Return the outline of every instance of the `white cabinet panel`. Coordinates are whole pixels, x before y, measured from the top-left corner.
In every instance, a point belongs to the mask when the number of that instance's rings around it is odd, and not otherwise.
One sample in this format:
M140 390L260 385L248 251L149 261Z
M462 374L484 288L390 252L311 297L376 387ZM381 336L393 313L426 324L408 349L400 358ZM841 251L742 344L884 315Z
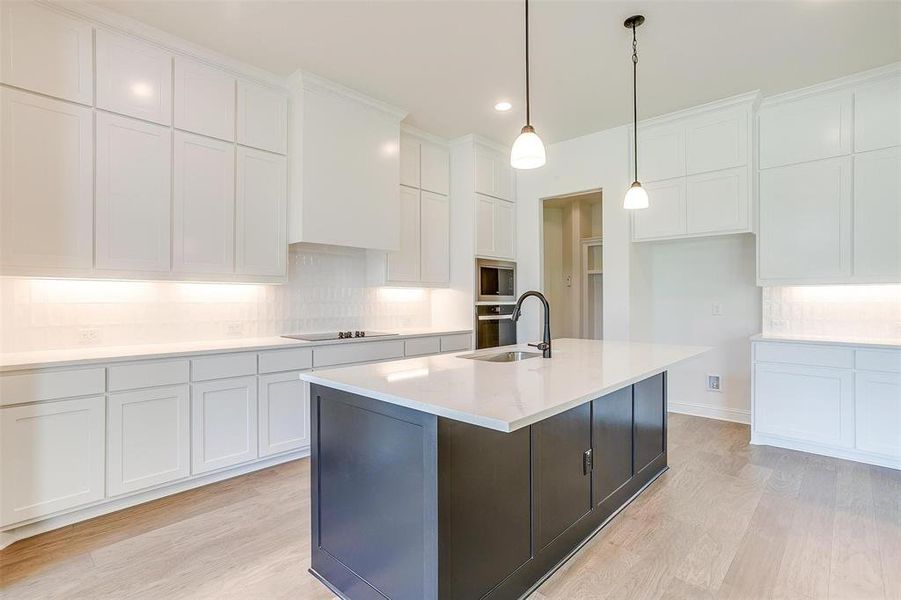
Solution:
M258 360L257 355L251 352L229 354L220 354L200 357L191 359L191 381L200 381L255 374L258 367Z
M235 150L234 145L182 132L176 132L174 149L173 246L173 271L190 273L229 273L234 270L235 164Z
M96 227L95 244L97 268L146 271L170 271L171 144L171 130L165 127L101 112L96 115Z
M793 365L755 364L755 432L848 448L854 445L854 425L853 372L848 370Z
M93 99L93 29L90 23L64 15L50 8L31 2L0 2L0 82L84 104L91 104Z
M683 234L686 232L686 181L683 177L675 179L648 183L644 185L649 197L649 208L633 212L633 239L638 240L652 239Z
M175 59L174 123L177 128L229 141L235 141L235 93L236 79L226 72L186 59L179 57Z
M190 374L189 361L185 359L173 359L171 360L143 361L131 364L121 364L111 365L108 369L108 387L110 391L120 391L157 386L169 386L188 382Z
M856 90L854 105L855 116L854 125L854 150L859 152L901 145L901 77L895 77L888 80L877 82Z
M292 348L283 350L275 350L260 352L258 356L259 372L261 374L285 371L294 371L310 369L312 366L312 348Z
M515 206L512 202L508 202L503 200L496 200L494 207L494 255L499 258L514 259L515 255Z
M447 196L422 190L420 205L421 258L420 263L420 277L422 282L429 283L448 283L450 275L450 228L450 213L449 200Z
M286 180L286 161L284 157L246 147L237 147L236 212L235 269L238 274L269 276L285 276L287 251Z
M639 170L639 181L648 182L669 179L685 175L685 136L683 124L676 125L654 126L644 128L639 130L638 138Z
M436 354L441 351L440 337L420 337L405 340L405 345L404 356L409 357Z
M712 233L723 233L731 231L747 231L750 227L748 176L748 170L745 166L726 170L690 176L686 180L687 233L691 234Z
M506 200L513 200L513 171L509 164L509 157L500 151L480 145L475 146L475 192Z
M494 208L494 199L476 193L476 255L482 255L493 256L495 245L494 238L495 221Z
M901 282L901 192L901 148L896 147L857 155L854 158L853 240L853 270L855 278L894 282Z
M108 445L107 464L107 480L108 496L114 496L131 492L190 476L190 430L189 389L186 384L173 387L156 388L130 392L110 394L109 399L107 434Z
M100 500L104 497L105 413L105 397L95 397L5 408L0 409L0 490L0 526L48 515Z
M106 370L102 368L80 368L69 370L58 370L46 372L31 372L7 374L0 375L0 406L19 404L70 397L102 394L106 389Z
M850 153L851 148L852 107L851 91L841 91L828 94L822 94L762 108L759 114L759 160L761 168L766 168L837 156Z
M346 343L342 345L328 346L317 346L314 350L313 359L315 368L319 368L344 364L371 362L404 357L404 340L387 340L388 341Z
M399 158L400 170L400 184L406 186L420 188L420 160L421 144L418 139L406 134L402 133L400 137L400 154Z
M760 280L817 281L839 280L851 276L851 158L844 157L762 171L760 175L758 268Z
M149 44L135 39L117 35L104 30L97 30L96 42L97 107L130 116L166 125L172 124L172 55Z
M746 165L748 161L748 111L744 109L721 111L693 119L686 124L685 135L686 171L688 175L720 170Z
M0 89L0 217L0 261L4 266L78 268L91 268L93 259L93 115L89 108L9 89Z
M858 372L855 376L855 407L856 447L860 450L901 458L901 375L886 373L874 373Z
M196 383L192 386L191 408L192 474L202 473L252 460L257 457L258 428L257 423L257 382L255 376Z
M442 336L440 347L441 352L450 352L455 351L470 350L472 345L472 336L468 333L463 334L457 334Z
M239 80L237 84L237 140L239 144L283 154L287 152L287 97L281 92L250 82Z
M419 280L420 274L420 244L421 240L420 219L420 190L403 186L399 186L400 206L399 220L400 226L400 249L396 251L389 251L387 260L388 276L388 281L401 282L415 282Z
M292 450L308 447L310 443L309 383L299 380L299 371L260 376L259 381L259 458Z
M449 153L447 149L435 144L425 142L421 144L420 157L421 189L427 191L445 195L449 194Z

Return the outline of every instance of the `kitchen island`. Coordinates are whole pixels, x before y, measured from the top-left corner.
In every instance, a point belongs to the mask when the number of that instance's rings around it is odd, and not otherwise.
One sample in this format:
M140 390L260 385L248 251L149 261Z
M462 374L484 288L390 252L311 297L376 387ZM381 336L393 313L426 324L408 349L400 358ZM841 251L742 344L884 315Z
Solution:
M708 350L702 347L585 340L555 339L553 359L538 355L510 363L472 359L509 352L531 352L527 346L488 349L469 355L448 355L303 373L301 378L311 383L312 455L312 572L340 596L354 600L517 598L528 592L666 469L666 369Z

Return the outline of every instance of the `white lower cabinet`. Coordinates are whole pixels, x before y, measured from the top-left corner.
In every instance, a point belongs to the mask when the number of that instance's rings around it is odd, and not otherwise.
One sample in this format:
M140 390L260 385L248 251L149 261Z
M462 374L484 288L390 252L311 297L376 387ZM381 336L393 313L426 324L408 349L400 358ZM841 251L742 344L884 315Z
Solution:
M856 415L855 419L857 446L860 450L889 456L901 461L901 373L858 372L855 377Z
M299 380L299 371L286 372L259 376L259 456L263 457L310 446L309 392L309 383Z
M237 378L201 382L192 385L191 407L192 473L197 474L211 471L253 460L257 457L257 383L255 375Z
M110 394L108 402L107 447L107 490L110 497L177 480L190 475L190 423L189 390L187 385L171 386Z
M98 396L37 404L7 407L0 410L0 526L45 516L104 499L105 427L105 397Z

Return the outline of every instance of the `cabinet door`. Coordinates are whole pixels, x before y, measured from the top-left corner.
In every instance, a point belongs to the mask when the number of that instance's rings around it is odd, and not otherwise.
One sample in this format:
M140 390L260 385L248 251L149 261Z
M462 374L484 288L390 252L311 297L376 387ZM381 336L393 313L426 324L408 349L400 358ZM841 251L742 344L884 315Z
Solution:
M495 252L495 215L494 208L495 200L477 193L476 198L476 255L482 255L493 256Z
M400 139L400 184L406 186L420 188L420 171L421 167L420 160L421 145L418 139L406 134L401 134Z
M171 132L168 128L106 113L99 112L96 116L96 229L95 244L97 268L148 271L168 271L170 267L171 145Z
M515 259L515 233L516 229L515 214L515 206L512 202L508 202L503 200L496 200L494 204L494 254L500 258Z
M130 392L110 394L109 399L107 431L107 479L108 495L114 496L177 480L190 475L190 429L189 390L187 384L172 387L154 388Z
M181 57L175 59L174 122L176 128L229 141L235 141L235 78L225 72Z
M685 157L685 140L683 124L646 127L639 130L638 139L639 143L638 152L639 156L638 173L640 181L649 182L684 176L686 172Z
M93 28L89 22L69 17L50 8L31 2L2 2L0 6L0 81L10 85L84 104L91 105L93 97Z
M629 386L593 401L593 421L592 442L594 465L593 475L594 479L593 501L595 505L600 504L631 479L633 472L633 387Z
M299 380L299 371L288 372L259 376L259 457L264 457L283 452L310 447L309 383Z
M750 231L748 177L748 170L745 166L721 171L690 176L686 180L686 216L687 230L689 234L717 233Z
M854 150L859 152L901 145L901 94L901 77L895 77L859 88L855 91L854 104Z
M828 158L850 153L851 147L852 105L850 92L841 91L827 94L821 94L762 108L758 117L759 139L759 168L766 168Z
M685 147L686 173L689 175L722 170L747 165L748 161L748 126L749 120L748 111L744 108L720 111L688 120L685 129Z
M96 40L97 107L122 114L166 125L172 124L172 56L158 48L137 40L114 34L104 30L97 30Z
M855 376L855 414L856 448L863 451L881 454L901 459L901 375L893 373L877 373L858 371Z
M9 89L0 88L0 209L0 251L3 266L77 268L91 268L93 259L93 115L89 108Z
M428 283L447 283L449 279L450 251L449 230L450 225L449 200L447 196L429 192L422 190L420 207L421 215L421 281Z
M287 149L287 97L281 92L253 83L241 80L237 82L237 140L240 144L285 155Z
M633 388L634 416L634 473L638 473L666 451L665 427L666 419L665 384L665 374L659 374L634 384Z
M242 274L268 276L281 276L285 275L287 250L286 233L286 161L284 157L245 147L237 147L236 206L236 223L235 258L236 272Z
M432 143L422 143L420 150L421 189L443 195L449 195L449 153L447 149Z
M509 155L505 153L500 153L494 164L495 172L495 181L496 197L511 202L515 200L515 173L509 161Z
M670 237L676 235L682 235L686 233L686 180L682 178L648 183L644 185L649 197L649 208L633 212L633 240L643 240Z
M507 156L492 148L476 145L475 150L475 192L506 200L513 200L512 169L509 165Z
M173 270L180 272L199 273L228 273L234 271L235 163L235 150L233 145L203 137L176 131L175 135L174 166Z
M388 252L388 280L398 282L417 282L420 277L420 246L421 240L420 217L420 190L400 185L400 250Z
M840 280L851 275L851 159L847 157L760 171L758 257L759 279L792 282L810 280Z
M901 281L901 243L898 238L901 231L901 148L897 147L856 155L854 159L853 242L854 278L896 282Z
M257 384L256 376L196 383L192 385L191 408L192 474L198 474L250 461L257 457L258 427Z
M4 408L0 410L0 487L4 491L0 496L0 526L48 515L100 500L104 498L105 397L94 397Z
M755 367L754 394L754 428L757 432L805 441L852 448L854 441L854 429L853 370L796 365L757 363Z

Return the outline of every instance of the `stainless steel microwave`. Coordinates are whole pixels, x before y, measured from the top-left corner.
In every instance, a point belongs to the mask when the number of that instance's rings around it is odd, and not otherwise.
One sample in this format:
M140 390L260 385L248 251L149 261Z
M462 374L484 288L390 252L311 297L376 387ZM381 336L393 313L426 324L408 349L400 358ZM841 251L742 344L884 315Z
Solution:
M512 262L484 259L476 259L476 270L477 300L481 302L515 301L516 286L515 277L516 265Z

